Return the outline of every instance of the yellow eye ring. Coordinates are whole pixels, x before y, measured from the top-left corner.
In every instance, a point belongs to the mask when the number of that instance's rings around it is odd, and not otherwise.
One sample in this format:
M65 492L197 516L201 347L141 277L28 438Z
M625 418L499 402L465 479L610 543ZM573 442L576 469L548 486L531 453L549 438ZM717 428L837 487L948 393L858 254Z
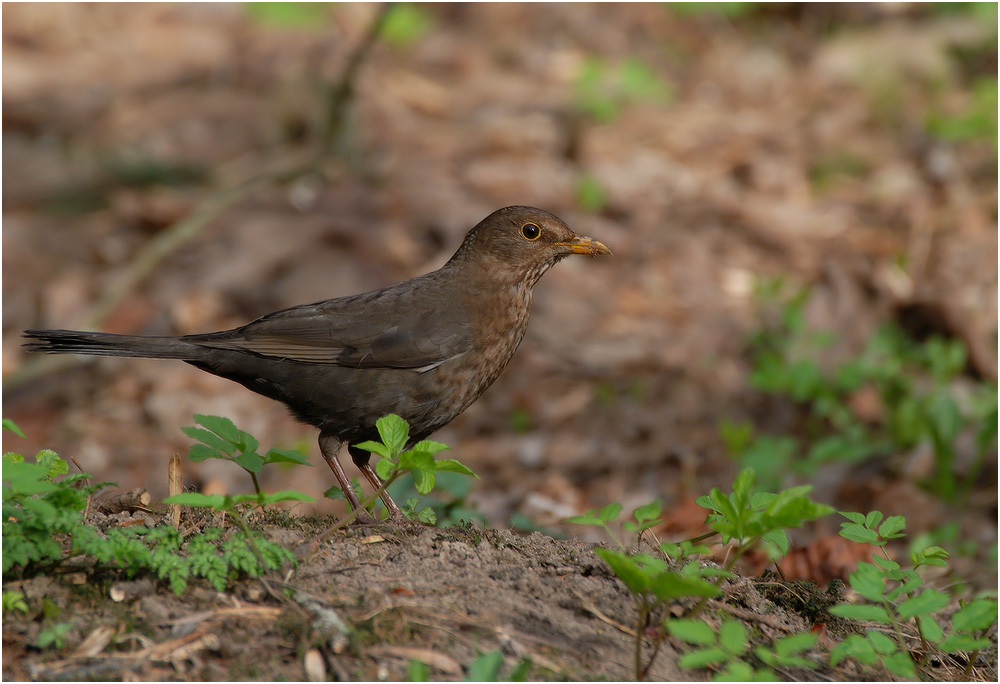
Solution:
M530 241L536 240L540 237L541 231L540 227L533 223L526 223L521 228L521 233L524 238Z

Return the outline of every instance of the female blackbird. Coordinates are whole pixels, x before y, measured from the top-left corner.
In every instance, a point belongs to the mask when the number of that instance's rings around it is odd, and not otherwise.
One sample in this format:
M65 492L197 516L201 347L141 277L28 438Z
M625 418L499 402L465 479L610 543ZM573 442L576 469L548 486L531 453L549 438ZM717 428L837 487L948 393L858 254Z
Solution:
M36 352L178 359L286 404L297 418L320 429L319 447L353 509L360 505L337 455L342 445L378 438L375 420L392 412L404 418L410 426L410 445L430 435L469 407L498 377L520 344L527 326L533 286L547 269L570 254L607 255L612 252L598 241L576 234L558 217L533 207L511 206L493 212L470 231L455 254L438 270L377 291L294 307L268 314L240 328L219 332L172 337L136 336L61 330L28 330L26 348ZM349 446L352 459L375 489L383 484L369 463L370 454ZM393 520L403 518L398 507L385 492L382 498Z

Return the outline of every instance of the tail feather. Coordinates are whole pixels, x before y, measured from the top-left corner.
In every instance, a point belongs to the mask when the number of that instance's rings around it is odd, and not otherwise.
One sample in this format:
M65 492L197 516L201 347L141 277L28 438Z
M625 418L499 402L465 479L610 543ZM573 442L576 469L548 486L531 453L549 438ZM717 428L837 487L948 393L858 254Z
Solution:
M29 340L24 343L25 349L32 352L59 354L72 354L193 360L199 358L199 346L175 337L155 337L122 335L107 333L61 330L25 330L23 336Z

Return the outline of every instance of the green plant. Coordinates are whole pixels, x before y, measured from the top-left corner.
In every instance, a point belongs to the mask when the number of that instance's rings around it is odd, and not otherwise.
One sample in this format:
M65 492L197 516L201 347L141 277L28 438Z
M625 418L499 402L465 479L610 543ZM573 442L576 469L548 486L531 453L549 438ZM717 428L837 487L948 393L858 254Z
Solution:
M434 23L430 14L419 6L409 3L396 3L389 8L385 17L380 33L380 37L393 47L400 49L406 48L413 44L430 31Z
M419 495L427 495L435 488L437 473L455 473L478 478L473 471L455 459L435 459L433 455L450 448L445 444L429 440L422 440L409 449L405 449L409 436L409 427L405 421L393 413L376 420L376 425L381 441L365 441L353 446L369 452L378 458L375 464L375 471L384 482L381 488L366 501L362 499L362 509L373 505L379 495L408 473L412 475L414 487ZM419 519L422 515L429 520L430 516L424 513L425 509L416 510L415 506L420 502L415 502L404 511L409 517Z
M745 632L738 622L725 622L719 632L695 617L706 604L706 600L722 593L718 585L721 579L732 577L732 568L743 554L761 544L775 560L787 553L789 546L786 530L834 512L831 507L814 502L806 496L812 487L797 487L775 494L753 491L755 475L752 469L744 469L734 481L733 492L727 495L715 487L708 496L699 497L696 503L710 511L706 522L723 544L734 544L724 569L703 565L695 557L708 554L709 548L690 541L659 544L661 556L625 552L626 546L610 526L621 514L622 506L615 502L567 520L572 523L602 527L622 550L596 549L596 553L624 583L634 598L637 612L634 659L636 679L644 679L657 655L665 635L663 630L656 630L651 653L643 664L642 647L646 624L653 613L682 598L698 599L681 620L667 619L661 624L672 634L700 647L682 659L682 667L702 667L706 665L725 665L729 674L747 674L747 678L769 676L766 670L758 672L739 659L749 648ZM623 522L622 529L640 538L644 532L661 523L659 502L655 501L634 510L631 520ZM803 640L775 643L773 651L765 649L768 665L788 661L813 645Z
M39 633L36 644L39 649L45 649L51 647L59 649L63 648L65 644L65 637L73 627L73 623L67 622L57 622L42 629Z
M579 178L577 182L576 194L578 206L585 211L593 213L597 213L603 210L607 204L606 192L598 179L589 173L584 173Z
M967 677L978 651L990 646L985 633L997 619L997 600L990 598L977 598L964 606L951 617L951 633L947 636L934 616L952 601L949 595L927 586L918 571L922 567L945 567L948 554L943 548L931 546L910 554L911 568L904 568L890 558L885 548L888 540L903 538L906 520L901 516L884 517L878 510L867 514L842 512L847 521L842 524L841 537L879 547L881 555L872 556L873 563L860 562L849 578L850 585L867 603L837 605L830 609L830 614L885 626L881 629L868 629L864 635L853 634L832 649L829 662L834 665L849 657L867 665L880 663L884 670L900 677L915 679L934 651L946 653L969 651ZM906 643L904 629L909 625L920 638L922 656L915 661Z
M592 56L583 61L575 82L577 108L598 123L611 123L617 119L623 106L641 102L666 103L674 98L673 87L661 78L644 61L633 57L624 60L614 69L602 58Z
M404 502L403 509L407 516L418 520L423 523L446 527L476 522L481 528L486 526L485 516L473 509L467 499L472 487L470 480L465 475L455 472L441 471L436 474L435 489L425 496L416 490L412 476L406 474L390 486L388 490L393 499Z
M237 428L231 420L224 417L195 414L195 422L202 427L189 426L181 429L186 435L199 442L190 448L188 456L190 460L198 462L210 459L228 460L242 468L250 475L256 494L261 495L257 475L266 464L281 463L311 466L307 457L296 450L270 449L263 457L257 452L260 443L250 434Z
M713 681L778 681L772 667L812 667L813 663L801 655L815 646L819 635L811 633L798 633L776 640L770 647L761 646L751 649L748 630L742 622L724 618L717 631L701 619L672 619L666 621L666 627L671 634L695 648L686 650L677 663L682 669L719 668L719 674L714 677ZM745 660L751 653L769 667L755 668Z
M15 571L24 576L61 564L71 556L82 555L92 557L99 565L120 569L130 577L147 571L164 580L178 594L185 590L190 577L204 577L218 590L223 590L229 582L244 576L255 577L295 560L290 551L245 528L224 538L222 530L210 528L185 540L175 528L165 526L149 529L143 527L113 528L102 534L84 522L83 515L89 495L108 483L81 487L88 474L66 475L68 465L53 452L46 450L38 453L34 463L27 463L20 454L8 453L3 455L3 574L6 578ZM269 503L269 496L277 500L298 499L297 493L280 493L276 495L246 495L255 503ZM218 508L232 512L240 497L223 497ZM63 636L54 625L48 644L56 644ZM183 494L180 501L195 495Z
M830 333L807 330L804 311L810 291L801 289L788 295L782 281L776 280L757 287L762 325L749 340L754 363L749 381L756 388L770 395L787 397L802 406L804 421L797 435L758 435L753 424L722 422L719 431L730 454L744 465L753 467L765 488L778 489L787 473L811 475L828 462L857 461L877 455L885 455L924 443L931 445L935 459L935 473L924 484L947 501L955 501L974 484L989 452L995 449L997 434L997 389L993 383L980 383L970 394L957 389L954 381L965 367L967 354L962 341L934 336L918 344L891 325L884 325L873 334L860 354L828 369L820 365L816 354L834 340ZM963 434L974 433L975 459L962 482L955 473L956 450ZM870 391L878 398L877 417L857 415L850 398L861 391Z
M23 593L16 591L2 591L2 597L3 613L14 612L27 613L28 607Z

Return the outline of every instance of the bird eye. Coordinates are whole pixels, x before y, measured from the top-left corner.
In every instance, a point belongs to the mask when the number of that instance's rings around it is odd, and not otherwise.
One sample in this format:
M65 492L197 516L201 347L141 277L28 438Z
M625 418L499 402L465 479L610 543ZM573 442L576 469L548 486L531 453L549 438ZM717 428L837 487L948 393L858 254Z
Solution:
M539 238L541 231L540 227L533 223L526 223L521 228L522 235L525 239L533 241Z

